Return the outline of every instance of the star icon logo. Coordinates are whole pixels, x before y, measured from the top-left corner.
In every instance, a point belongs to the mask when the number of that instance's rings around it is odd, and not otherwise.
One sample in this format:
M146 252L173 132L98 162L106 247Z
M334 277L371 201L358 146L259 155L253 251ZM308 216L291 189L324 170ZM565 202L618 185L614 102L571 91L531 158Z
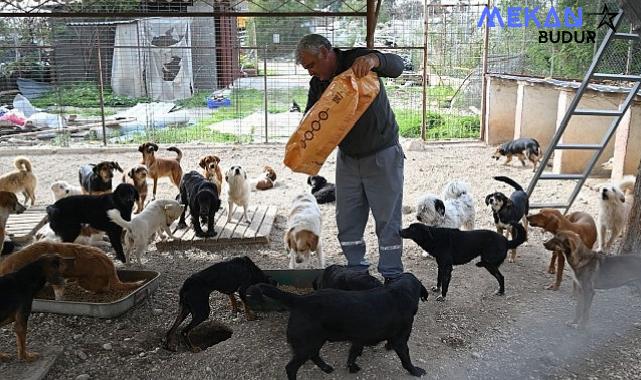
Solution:
M614 24L614 18L619 14L616 12L611 12L606 4L604 4L602 11L599 13L588 13L588 15L597 15L602 16L597 28L601 28L601 26L605 25L609 27L612 31L616 32L616 30Z

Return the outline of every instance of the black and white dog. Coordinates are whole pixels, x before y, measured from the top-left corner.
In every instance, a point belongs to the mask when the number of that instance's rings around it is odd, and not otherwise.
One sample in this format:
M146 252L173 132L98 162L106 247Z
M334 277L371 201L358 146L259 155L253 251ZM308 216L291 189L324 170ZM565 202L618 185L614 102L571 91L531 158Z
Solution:
M501 192L495 192L486 196L485 203L491 207L493 214L494 222L498 233L503 234L505 229L512 233L512 224L522 222L525 232L528 228L527 216L529 212L529 199L527 194L519 184L510 178L503 176L496 176L494 179L511 185L515 190L509 198ZM515 261L516 251L514 248L511 252L511 256L508 261L512 263Z
M308 185L312 187L311 191L316 199L318 204L321 204L335 202L336 198L335 193L335 186L333 183L329 183L324 177L318 175L314 176L309 176L307 180Z
M185 209L182 214L179 221L178 228L182 229L187 227L185 220L186 209L189 207L192 225L197 237L212 237L216 235L214 227L215 221L215 214L220 208L221 202L218 196L218 190L215 184L206 180L204 176L195 171L190 171L183 176L180 185L180 202L185 205ZM201 227L201 219L203 223L207 223L207 232L205 233Z
M117 170L122 173L124 171L117 162L109 161L104 161L97 164L88 164L82 165L79 169L79 181L82 188L86 194L95 195L112 192L112 185L113 171Z
M534 167L533 171L536 171L537 164L541 160L542 156L540 145L537 140L530 138L520 138L504 143L498 147L492 157L498 161L502 155L508 157L504 165L508 165L511 161L513 155L516 155L523 166L526 166L525 160L526 158L533 163Z

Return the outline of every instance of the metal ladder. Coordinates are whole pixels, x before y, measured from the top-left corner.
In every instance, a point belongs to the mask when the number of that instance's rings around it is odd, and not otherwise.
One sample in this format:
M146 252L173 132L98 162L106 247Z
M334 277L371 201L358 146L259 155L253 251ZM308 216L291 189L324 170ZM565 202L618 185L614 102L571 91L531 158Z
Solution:
M600 45L586 74L550 143L527 189L528 196L531 196L539 180L574 180L578 181L567 203L560 203L530 204L530 208L551 208L564 209L565 214L573 203L594 166L616 130L621 120L631 104L635 96L641 87L641 76L629 75L594 73L596 68L606 48L613 39L620 39L638 42L641 38L637 33L617 33L609 29ZM636 82L618 110L576 109L588 86L590 79ZM568 125L569 119L575 115L582 115L614 117L605 135L599 144L558 144ZM582 150L593 150L594 152L584 172L577 174L563 174L543 173L554 151L563 149ZM623 20L623 12L621 8L612 22L616 30Z

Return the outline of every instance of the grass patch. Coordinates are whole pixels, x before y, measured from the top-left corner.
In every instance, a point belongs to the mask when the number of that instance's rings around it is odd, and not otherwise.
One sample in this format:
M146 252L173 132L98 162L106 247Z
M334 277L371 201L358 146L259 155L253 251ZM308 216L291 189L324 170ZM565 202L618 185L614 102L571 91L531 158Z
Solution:
M164 144L192 142L196 141L212 143L249 143L253 142L252 136L231 134L211 130L204 126L193 126L182 128L168 128L153 130L153 129L143 133L135 133L132 138L132 142L137 144L149 141L153 141L157 143L164 143Z
M90 82L81 82L70 86L60 87L38 98L31 101L32 105L39 108L43 108L55 105L62 106L69 106L85 108L93 108L100 107L100 95L98 86L94 83ZM133 106L140 102L148 102L151 100L145 97L137 98L133 98L126 96L122 96L113 94L110 88L104 88L104 105L110 107L126 107Z
M462 116L441 114L433 112L427 112L427 139L434 139L478 138L480 133L480 118L477 116ZM417 138L421 137L421 114L410 110L396 110L395 113L397 122L399 125L399 132L402 137L409 138Z

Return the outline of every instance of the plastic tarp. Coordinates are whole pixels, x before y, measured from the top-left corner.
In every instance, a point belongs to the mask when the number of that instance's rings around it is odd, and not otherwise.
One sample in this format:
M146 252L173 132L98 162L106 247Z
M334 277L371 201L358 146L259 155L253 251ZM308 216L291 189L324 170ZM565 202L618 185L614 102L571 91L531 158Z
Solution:
M147 96L156 101L172 101L192 97L193 77L191 46L191 20L186 18L168 19L151 18L139 20L135 23L117 25L114 43L115 47L112 66L112 89L116 94L137 97Z

